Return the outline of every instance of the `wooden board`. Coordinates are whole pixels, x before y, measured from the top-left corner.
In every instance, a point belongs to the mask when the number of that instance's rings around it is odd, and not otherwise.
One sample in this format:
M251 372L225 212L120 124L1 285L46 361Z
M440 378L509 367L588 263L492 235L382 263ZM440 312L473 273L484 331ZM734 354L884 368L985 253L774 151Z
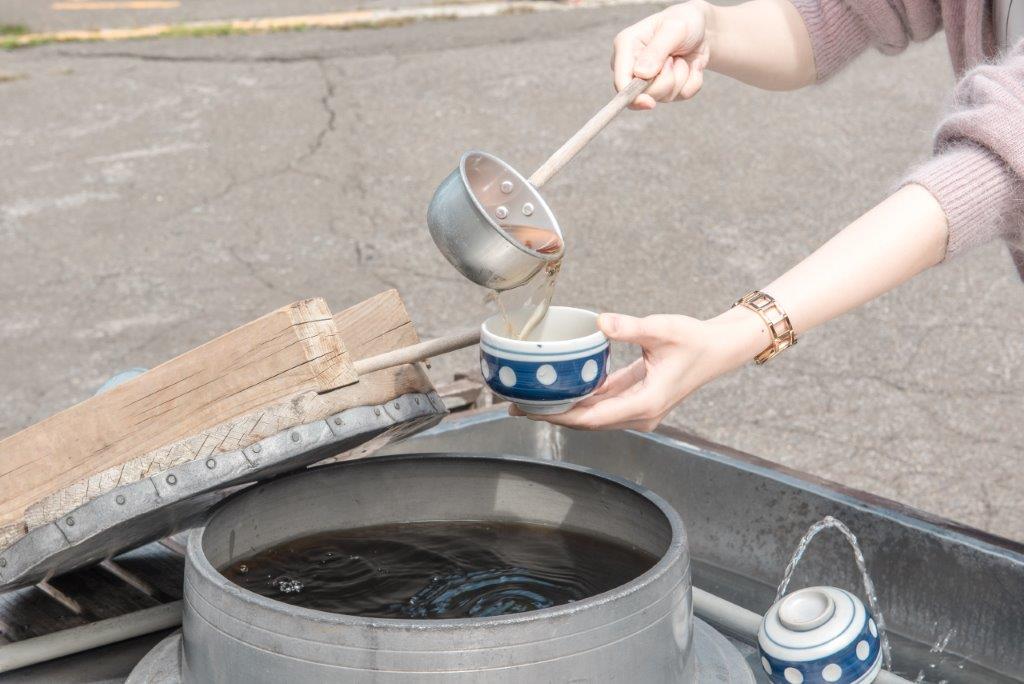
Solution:
M419 339L402 300L396 289L391 289L350 307L334 316L335 325L349 352L352 362L364 359L390 350L415 344Z
M393 289L332 316L322 300L310 300L279 310L192 351L102 395L93 398L0 442L0 520L7 528L0 527L0 549L6 548L30 529L49 522L121 484L133 482L186 461L242 448L287 428L323 418L353 406L379 403L411 391L431 391L430 382L418 366L407 365L368 374L353 385L352 361L418 341L399 294ZM53 430L75 430L78 423L92 419L102 423L87 431L94 439L76 448L67 472L55 472L68 458L44 458L68 446ZM45 462L53 479L44 482L35 477L27 487L23 481L24 466L13 467L23 449L34 449L35 458L27 462ZM156 391L150 390L154 377L159 379ZM106 434L117 434L114 440L103 440Z
M358 384L330 392L300 391L240 416L236 416L176 442L163 446L69 485L29 506L25 514L24 529L31 529L47 523L119 485L139 480L184 462L242 448L290 427L320 419L356 405L381 403L395 396L412 391L430 391L431 385L421 370L413 366L402 366L363 376ZM398 292L391 290L360 303L334 316L334 327L341 340L351 338L355 352L348 352L351 362L397 347L415 343L418 339Z

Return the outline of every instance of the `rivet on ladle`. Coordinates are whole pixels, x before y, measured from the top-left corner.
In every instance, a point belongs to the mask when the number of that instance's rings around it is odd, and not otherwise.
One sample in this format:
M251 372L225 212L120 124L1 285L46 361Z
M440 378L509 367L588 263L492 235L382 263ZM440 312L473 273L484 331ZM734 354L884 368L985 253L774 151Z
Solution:
M534 212L534 205L528 202L523 205L522 210L523 215L528 216L532 215Z
M514 188L512 181L506 180L501 183L500 188L501 192L505 194L510 194Z
M500 219L504 219L508 217L509 212L508 208L504 206L499 206L495 211L495 215Z

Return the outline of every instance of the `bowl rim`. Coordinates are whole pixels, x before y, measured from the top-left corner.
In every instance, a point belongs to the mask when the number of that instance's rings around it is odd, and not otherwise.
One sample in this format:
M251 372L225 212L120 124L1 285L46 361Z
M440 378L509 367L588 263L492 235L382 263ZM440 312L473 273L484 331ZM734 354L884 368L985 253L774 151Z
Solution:
M608 337L598 329L585 336L563 340L519 340L496 334L488 328L490 323L503 321L501 314L494 314L481 322L481 335L480 350L497 357L512 355L519 355L536 358L536 363L544 363L544 357L565 354L579 355L596 353L600 348L609 343ZM550 306L547 315L557 314L561 312L580 312L592 317L596 327L598 313L584 308L562 306Z

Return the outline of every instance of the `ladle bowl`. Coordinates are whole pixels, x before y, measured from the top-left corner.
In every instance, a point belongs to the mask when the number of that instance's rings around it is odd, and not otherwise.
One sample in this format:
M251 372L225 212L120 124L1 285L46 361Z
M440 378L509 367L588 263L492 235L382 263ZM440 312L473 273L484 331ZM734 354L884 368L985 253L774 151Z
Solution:
M552 212L536 188L512 167L495 156L479 151L470 151L463 155L457 168L450 173L437 189L428 207L427 222L433 240L446 259L467 278L484 287L498 291L508 290L525 284L547 264L562 258L564 249L561 230ZM538 252L520 243L506 231L514 225L538 229L556 234L560 240L557 249L547 252Z

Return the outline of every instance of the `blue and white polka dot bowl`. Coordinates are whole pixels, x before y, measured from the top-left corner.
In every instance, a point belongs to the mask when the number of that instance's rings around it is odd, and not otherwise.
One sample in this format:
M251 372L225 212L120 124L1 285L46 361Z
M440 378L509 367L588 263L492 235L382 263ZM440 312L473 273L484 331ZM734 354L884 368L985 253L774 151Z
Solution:
M488 385L497 395L512 402L527 413L549 415L562 413L593 392L604 380L608 372L609 341L597 326L597 314L583 309L553 306L526 340L512 339L502 334L506 324L499 314L482 323L480 350L481 370ZM512 314L513 323L519 328L530 312L520 311Z
M789 594L770 608L763 619L758 635L762 666L774 683L782 684L867 684L875 680L881 668L882 658L877 626L862 602L847 591L832 587L811 587Z

